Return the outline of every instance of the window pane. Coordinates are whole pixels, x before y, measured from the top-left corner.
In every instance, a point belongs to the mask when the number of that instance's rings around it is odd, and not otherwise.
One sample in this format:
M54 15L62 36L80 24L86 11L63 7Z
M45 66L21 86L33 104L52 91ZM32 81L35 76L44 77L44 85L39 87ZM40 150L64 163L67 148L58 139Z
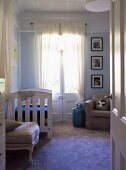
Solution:
M68 52L64 52L64 57L63 55L64 63L64 84L65 88L63 89L65 89L65 93L77 93L77 89L76 84L77 80L76 71L76 65L77 67L74 55L71 51L66 51Z
M52 59L49 66L50 68L49 81L48 79L49 83L48 81L49 87L49 89L52 89L52 92L55 93L59 93L60 91L60 56L58 51L54 56L52 54Z

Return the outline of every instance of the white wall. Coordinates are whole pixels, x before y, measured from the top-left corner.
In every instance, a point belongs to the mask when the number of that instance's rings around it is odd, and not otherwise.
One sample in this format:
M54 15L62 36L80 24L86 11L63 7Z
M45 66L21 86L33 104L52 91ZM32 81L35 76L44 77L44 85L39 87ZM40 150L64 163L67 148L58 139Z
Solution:
M21 32L21 89L29 88L33 88L37 87L36 80L36 78L34 64L35 60L34 62L34 33L32 32Z
M35 78L35 71L33 67L33 63L32 61L34 53L34 34L33 30L34 25L29 24L32 22L44 22L48 21L57 22L71 22L78 21L83 22L88 24L85 28L85 99L89 99L90 98L92 93L99 92L109 92L110 87L109 66L110 65L109 60L109 14L108 12L102 13L92 13L88 12L84 13L56 13L48 12L50 13L40 12L42 13L36 12L38 13L24 13L24 15L20 17L21 38L21 59L22 63L21 70L21 89L25 88L36 87ZM91 37L96 37L94 36L99 36L103 37L103 42L104 50L101 52L91 52ZM103 57L103 70L91 70L90 60L92 55L102 55ZM91 86L91 74L103 74L104 78L103 77L104 82L103 87L102 89L92 89Z

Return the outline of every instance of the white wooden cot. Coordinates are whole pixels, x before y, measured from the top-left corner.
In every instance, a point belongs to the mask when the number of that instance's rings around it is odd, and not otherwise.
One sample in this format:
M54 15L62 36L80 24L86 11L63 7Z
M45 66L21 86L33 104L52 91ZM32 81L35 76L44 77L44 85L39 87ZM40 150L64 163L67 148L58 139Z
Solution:
M38 123L40 128L40 132L46 132L47 134L48 139L51 139L52 137L52 94L51 90L41 89L37 90L31 89L26 89L28 90L23 90L18 92L12 93L11 94L11 99L12 119L15 120L22 122L22 121L29 122L31 121L34 122ZM23 106L25 106L25 117L24 117L23 113L24 114L22 110ZM31 113L30 108L32 105L32 120L30 115ZM38 116L38 112L37 108L39 104L39 119ZM47 110L45 113L45 106ZM16 114L18 115L15 115Z

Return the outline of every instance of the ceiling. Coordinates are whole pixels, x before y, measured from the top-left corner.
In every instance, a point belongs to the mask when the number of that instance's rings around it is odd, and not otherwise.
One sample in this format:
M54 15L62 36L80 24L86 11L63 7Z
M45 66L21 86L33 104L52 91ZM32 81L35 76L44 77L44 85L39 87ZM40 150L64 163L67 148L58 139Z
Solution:
M14 0L15 2L16 7L17 11L22 13L23 12L34 12L47 11L51 11L55 12L53 11L69 12L74 12L72 11L79 12L84 12L86 10L85 7L85 0Z

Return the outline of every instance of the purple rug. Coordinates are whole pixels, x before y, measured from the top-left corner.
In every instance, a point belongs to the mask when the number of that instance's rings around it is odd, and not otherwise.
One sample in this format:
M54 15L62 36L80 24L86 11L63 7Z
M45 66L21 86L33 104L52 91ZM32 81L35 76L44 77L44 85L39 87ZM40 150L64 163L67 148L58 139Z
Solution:
M40 136L40 140L37 146L34 150L33 157L33 164L29 166L28 157L28 151L23 150L17 151L7 151L7 156L6 154L7 159L6 164L7 162L7 170L110 170L110 133L107 131L100 131L90 130L83 128L76 128L71 125L72 124L67 124L59 123L61 124L57 124L53 125L53 136L52 140L47 140L45 135L41 134Z

